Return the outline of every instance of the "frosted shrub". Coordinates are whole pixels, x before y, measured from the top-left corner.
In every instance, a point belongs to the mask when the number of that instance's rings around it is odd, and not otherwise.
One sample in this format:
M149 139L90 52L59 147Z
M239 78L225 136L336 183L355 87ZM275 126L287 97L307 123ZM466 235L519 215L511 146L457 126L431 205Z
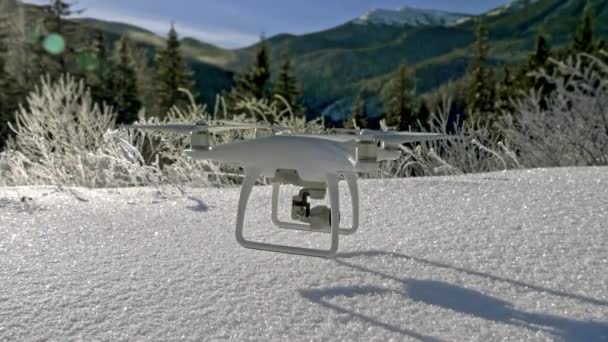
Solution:
M515 113L502 115L497 127L504 140L498 140L483 129L469 122L460 127L453 127L452 134L460 138L454 140L433 142L403 148L404 156L398 161L384 163L381 176L390 176L454 174L494 171L525 167L529 168L544 167L575 166L608 165L608 65L596 57L584 53L563 61L551 61L557 66L551 75L542 69L534 75L546 80L555 86L555 90L548 98L542 99L539 92L530 92L514 101ZM448 100L434 115L433 120L436 124L431 131L446 134L450 131L447 126Z
M255 99L246 99L237 103L236 108L237 114L230 117L233 120L241 122L254 122L258 120L262 122L272 123L289 128L292 133L321 133L325 130L324 126L324 122L322 117L310 121L306 121L306 117L299 117L294 114L289 105L284 98L279 95L275 95L275 99L271 101L264 99L259 100ZM228 115L224 109L221 119L228 118ZM286 109L279 111L279 103L283 104ZM216 108L216 113L219 111Z
M546 79L556 88L544 105L537 93L532 92L515 103L516 116L506 116L502 123L502 129L518 153L518 158L525 166L532 167L608 165L608 65L597 58L586 54L582 54L561 62L551 61L557 66L551 75L542 70L534 76Z
M487 130L478 128L480 126L466 121L462 126L455 125L450 128L448 119L450 110L451 102L450 98L444 98L442 105L433 112L430 119L434 123L429 133L439 133L445 135L450 135L452 139L402 146L402 157L396 161L384 162L379 176L388 177L450 175L496 171L521 167L515 155L508 146L491 135Z
M230 165L220 164L204 160L193 160L184 156L183 151L190 148L190 137L186 135L155 131L125 130L119 130L138 152L139 151L146 156L146 163L150 163L162 176L162 183L174 185L181 189L181 185L196 186L208 186L213 185L218 186L235 184L241 177L238 167ZM190 99L190 105L183 110L177 107L172 107L163 121L154 117L140 120L138 124L190 123L209 118L211 114L206 111L206 107L196 103L192 95L184 89L179 89L188 95ZM217 144L246 138L249 136L234 131L211 136L211 144ZM218 103L222 100L218 98Z
M66 76L53 83L46 77L27 98L27 106L22 106L18 112L14 127L15 137L8 142L6 151L0 154L0 185L20 185L55 184L94 187L119 186L137 184L146 184L157 182L160 177L154 168L143 165L140 154L113 130L115 115L108 107L101 108L92 102L91 97L83 82L76 82L72 77Z
M162 132L121 129L114 128L115 116L111 109L94 104L88 91L83 82L77 82L73 77L65 76L56 82L46 79L27 97L27 104L18 111L16 124L12 127L16 134L8 143L6 151L0 154L0 186L27 185L61 185L95 187L154 186L173 185L181 189L183 185L194 186L227 185L240 182L241 172L237 166L220 164L208 161L195 161L183 156L183 150L189 148L189 136ZM283 113L278 112L276 102L250 100L239 103L241 111L232 116L233 120L254 122L249 113L256 112L264 120L286 126L295 132L320 132L324 129L321 121L306 122L304 118L297 118L288 110ZM189 107L184 109L172 108L164 120L153 118L144 119L146 113L140 112L140 123L159 124L170 122L192 123L202 119L208 119L211 115L189 95L191 101ZM212 136L212 144L228 143L237 140L254 138L254 130L228 132ZM222 101L219 97L213 118L218 118Z

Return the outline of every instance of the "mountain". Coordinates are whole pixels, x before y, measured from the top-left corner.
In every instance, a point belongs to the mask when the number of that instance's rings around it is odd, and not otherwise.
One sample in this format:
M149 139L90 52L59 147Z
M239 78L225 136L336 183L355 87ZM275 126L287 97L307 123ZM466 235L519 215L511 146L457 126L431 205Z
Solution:
M472 15L457 13L453 13L444 11L414 8L414 7L405 6L398 10L376 9L372 10L352 22L359 24L374 24L397 25L420 26L443 26L454 25L465 19L470 18Z
M425 93L465 74L469 63L470 48L474 40L474 16L405 7L399 10L373 10L364 15L332 28L303 35L281 34L271 37L267 41L271 48L271 64L273 75L277 74L281 52L287 48L292 59L294 72L302 82L305 103L309 109L309 117L325 114L338 118L346 116L350 110L351 101L360 92L371 106L367 110L373 115L381 111L377 96L400 64L405 63L416 69L417 93ZM543 32L554 47L569 43L579 23L586 3L591 5L596 16L594 23L597 37L608 37L608 0L516 0L479 16L489 28L491 41L491 62L496 65L519 63L533 50L536 33ZM195 71L202 101L212 104L215 93L232 86L234 74L245 70L252 62L257 45L231 50L215 46L186 37L182 39L183 52ZM163 38L149 31L126 24L92 19L79 19L83 26L104 31L114 40L124 33L152 53L165 42Z
M549 36L554 44L559 44L570 39L581 19L586 3L591 6L595 15L594 25L596 34L601 37L605 37L608 31L608 0L516 0L484 15L484 19L489 25L493 38L500 40L508 40L533 36L540 31Z
M236 58L232 52L210 44L201 42L191 38L186 37L181 39L182 53L194 72L194 78L201 101L213 105L216 94L232 86L234 74L231 70L227 69L226 65ZM101 30L105 35L110 45L116 41L123 35L127 36L140 47L146 49L151 61L156 51L165 45L164 38L148 30L128 24L89 18L79 18L73 20L83 25L82 26L86 31Z
M303 35L282 35L271 37L268 41L272 48L272 59L276 67L282 49L288 48L293 61L296 74L303 83L306 104L311 110L311 115L328 114L338 117L348 115L350 104L357 93L362 92L371 104L369 111L373 114L381 111L376 94L380 92L393 72L403 62L415 68L418 93L431 91L450 80L462 77L467 70L471 45L474 39L475 17L463 15L459 18L434 25L426 25L419 19L415 25L375 20L382 11L372 11L367 15L327 30ZM535 37L539 31L546 35L553 46L559 46L569 42L579 23L587 0L517 0L479 16L489 28L492 48L491 62L495 65L519 63L534 49ZM595 29L597 37L607 37L608 30L608 0L589 0L596 16ZM231 66L238 71L241 66L250 64L256 45L235 51L243 59ZM410 7L392 13L413 13Z
M182 38L182 51L186 60L194 71L194 77L199 95L199 99L203 102L213 105L216 95L223 90L232 87L234 75L233 71L225 66L237 58L233 51L224 49L189 38ZM87 37L92 41L96 31L100 31L104 33L108 46L112 46L122 35L127 35L137 46L146 50L151 62L154 57L155 51L165 45L164 38L146 29L125 23L88 18L76 18L71 20L80 24L82 37ZM45 15L40 6L32 4L24 4L17 0L0 0L0 17L5 13L15 13L29 25L40 21Z

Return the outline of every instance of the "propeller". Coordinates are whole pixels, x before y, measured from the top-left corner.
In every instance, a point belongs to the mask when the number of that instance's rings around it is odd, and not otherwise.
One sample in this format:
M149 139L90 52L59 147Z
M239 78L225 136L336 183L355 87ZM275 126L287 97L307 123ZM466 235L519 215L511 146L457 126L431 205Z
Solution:
M236 130L261 129L268 129L277 132L289 131L289 128L278 125L271 125L267 123L260 123L256 124L248 123L242 123L227 121L213 121L212 125L204 121L199 121L194 124L173 123L157 125L144 124L128 125L121 125L122 128L133 129L150 130L173 133L184 134L189 134L196 131L207 131L211 133L218 133Z
M440 133L409 132L389 131L363 130L360 135L365 136L372 136L374 139L382 141L384 144L393 145L399 145L407 143L418 142L423 142L441 140L445 140L453 138L447 135Z
M119 127L129 129L152 130L166 132L184 134L188 134L196 129L196 125L188 124L168 124L164 125L122 125Z
M350 136L354 135L363 138L378 140L390 145L398 145L406 143L432 141L450 139L454 137L439 133L411 132L403 132L387 129L380 130L349 128L335 128L333 130L343 135Z
M241 123L229 121L218 120L213 122L223 126L238 127L241 129L266 129L271 130L277 132L283 132L290 131L289 127L278 125L272 124L272 125L267 122L261 121L257 123Z

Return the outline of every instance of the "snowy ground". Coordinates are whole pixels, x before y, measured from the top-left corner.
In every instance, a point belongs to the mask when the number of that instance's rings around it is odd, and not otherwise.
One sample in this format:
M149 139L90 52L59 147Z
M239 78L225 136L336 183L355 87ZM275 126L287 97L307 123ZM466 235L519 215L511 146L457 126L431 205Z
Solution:
M0 188L0 340L220 340L354 340L367 341L406 340L461 341L529 340L608 341L608 168L585 168L522 171L455 177L361 181L362 225L358 234L342 238L339 255L333 260L261 252L240 248L233 238L238 189L190 189L186 198L174 193L162 199L154 189L70 190L51 188ZM324 242L328 235L311 235L270 228L270 187L256 187L247 217L249 237L304 245ZM292 194L283 192L285 205Z

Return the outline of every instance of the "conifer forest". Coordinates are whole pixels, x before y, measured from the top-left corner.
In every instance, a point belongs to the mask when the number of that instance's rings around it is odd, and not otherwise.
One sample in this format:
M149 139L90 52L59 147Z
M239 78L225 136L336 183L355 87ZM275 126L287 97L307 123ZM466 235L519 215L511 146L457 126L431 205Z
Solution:
M408 176L480 172L517 168L608 164L608 50L603 23L603 10L590 0L569 14L574 30L560 33L547 24L526 31L528 49L511 59L500 59L506 38L516 24L484 15L470 18L458 32L470 32L459 52L465 56L430 72L429 64L393 59L393 69L362 82L356 76L359 70L379 68L382 60L368 67L349 60L327 64L324 69L341 70L341 77L326 77L321 85L312 80L311 72L302 73L301 52L305 38L311 46L314 34L292 41L261 35L259 42L248 48L236 67L223 69L193 58L193 39L182 37L174 26L153 45L125 31L79 19L87 10L62 0L54 0L43 6L3 0L0 20L0 185L57 183L96 186L183 182L228 183L238 181L238 168L201 162L189 164L180 160L180 150L188 145L184 139L157 133L135 133L119 130L120 125L138 122L192 122L198 119L280 123L302 132L325 132L337 128L387 128L402 131L440 132L461 136L461 140L402 147L405 153L400 161L384 163L381 176ZM247 132L215 137L221 141L247 138ZM407 47L394 46L389 55L409 54ZM332 30L356 29L352 23ZM437 74L449 75L449 79L437 80ZM389 28L370 26L369 31ZM327 102L330 93L336 100Z

